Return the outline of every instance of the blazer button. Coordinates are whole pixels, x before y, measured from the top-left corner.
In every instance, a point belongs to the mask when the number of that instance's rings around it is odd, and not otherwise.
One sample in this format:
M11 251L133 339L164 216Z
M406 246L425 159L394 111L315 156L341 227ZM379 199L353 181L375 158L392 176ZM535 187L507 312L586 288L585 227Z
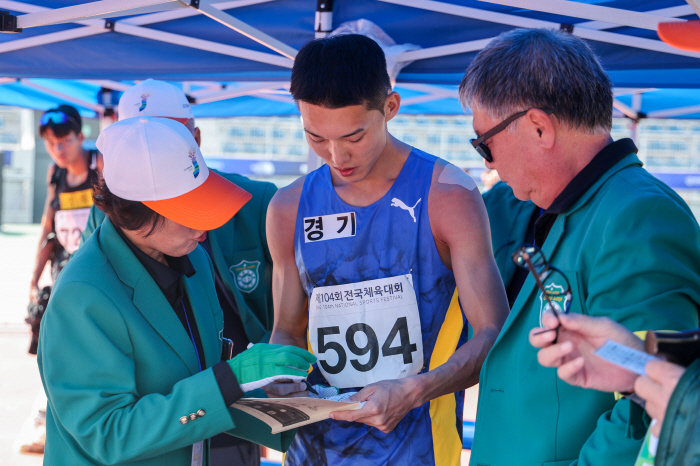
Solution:
M179 420L182 425L188 424L189 420L188 416L182 416Z
M201 410L198 410L196 414L197 414L198 417L202 417L205 416L206 412L204 409L199 409Z
M193 421L197 419L197 415L196 413L192 413L189 415L189 419Z

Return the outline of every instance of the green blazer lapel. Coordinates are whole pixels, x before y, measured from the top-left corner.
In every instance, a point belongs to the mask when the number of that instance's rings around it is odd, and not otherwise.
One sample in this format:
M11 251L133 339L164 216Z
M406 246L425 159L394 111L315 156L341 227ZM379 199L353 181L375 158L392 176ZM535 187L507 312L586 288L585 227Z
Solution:
M205 338L204 335L218 335L216 323L212 311L211 304L205 292L206 286L198 286L199 293L194 292L193 287L198 279L198 274L201 280L202 271L190 278L184 277L184 283L185 293L192 307L204 352L204 359L205 367L209 367L219 362L221 357L221 353L218 338Z
M118 277L124 284L133 289L133 304L148 322L182 360L192 374L196 374L198 370L196 355L192 343L177 316L154 281L119 235L109 219L105 219L101 227L99 235L100 246L103 252L108 258Z
M509 315L500 333L496 343L500 340L520 314L523 309L530 306L531 297L533 293L538 291L537 285L531 273L528 273L528 277L525 281ZM560 214L555 221L542 247L542 250L547 260L550 260L565 231L566 215Z

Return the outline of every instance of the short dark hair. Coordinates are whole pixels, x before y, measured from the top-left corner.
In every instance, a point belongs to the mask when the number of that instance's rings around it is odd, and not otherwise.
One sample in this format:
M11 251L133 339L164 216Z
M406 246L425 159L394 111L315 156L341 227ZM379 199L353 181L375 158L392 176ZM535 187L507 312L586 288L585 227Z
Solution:
M82 119L79 112L72 106L64 104L52 109L47 110L42 116L53 112L57 112L62 113L68 116L68 121L65 123L54 123L53 121L49 121L44 125L39 125L39 135L43 138L47 129L50 128L56 137L61 138L67 136L72 131L79 135L82 131Z
M479 108L494 118L503 119L515 113L532 108L547 108L552 110L556 119L572 128L582 129L592 133L609 133L612 127L613 95L611 81L588 44L581 39L566 32L546 29L516 29L500 35L494 39L477 55L468 68L460 86L459 93L463 106Z
M304 45L296 56L292 71L290 91L295 100L332 109L356 105L364 105L369 110L379 110L383 115L386 98L391 90L391 84L387 69L386 60L383 50L374 40L360 34L345 34L314 40Z
M164 217L151 209L143 203L139 201L133 201L124 199L116 195L111 192L102 178L94 185L93 196L94 204L107 215L114 226L126 230L133 231L148 228L148 232L143 236L148 237L163 225Z

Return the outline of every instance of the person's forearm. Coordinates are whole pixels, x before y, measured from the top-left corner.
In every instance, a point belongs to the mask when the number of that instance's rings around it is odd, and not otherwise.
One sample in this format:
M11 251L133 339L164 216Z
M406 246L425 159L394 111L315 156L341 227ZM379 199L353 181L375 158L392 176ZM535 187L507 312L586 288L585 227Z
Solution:
M419 396L416 401L416 407L441 396L463 390L478 383L481 368L486 357L498 336L499 332L496 328L484 328L470 340L459 348L444 364L424 374L415 376L418 388Z
M32 278L30 284L31 287L37 287L40 278L53 250L53 242L46 242L44 238L42 241L39 245L35 261L35 265L33 271Z
M270 337L270 343L273 344L289 345L296 346L303 349L308 349L307 341L305 335L305 333L300 335L298 334L296 335L289 331L277 328L274 328Z

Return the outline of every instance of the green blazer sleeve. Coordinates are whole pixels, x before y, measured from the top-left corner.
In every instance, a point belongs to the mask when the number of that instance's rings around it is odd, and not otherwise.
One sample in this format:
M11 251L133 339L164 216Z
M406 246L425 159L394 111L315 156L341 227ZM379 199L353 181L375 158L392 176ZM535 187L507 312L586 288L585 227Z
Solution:
M700 456L700 422L697 417L700 409L700 359L690 365L679 381L669 401L662 427L654 466L681 466L695 464Z
M139 459L152 458L193 444L235 426L222 397L211 368L184 379L174 385L168 393L141 394L133 373L137 371L136 362L132 356L133 346L130 340L130 331L120 311L105 292L85 283L73 282L64 284L60 293L54 295L41 332L41 356L39 362L42 379L53 417L60 426L61 434L73 448L81 450L94 461L105 464L115 464ZM182 425L179 419L201 409L206 410L205 418ZM72 308L76 309L67 316L61 311Z
M633 331L646 330L652 321L655 330L680 330L696 328L698 320L698 304L700 300L694 243L687 239L696 237L697 231L692 214L669 197L647 196L642 194L621 207L618 213L612 216L604 232L600 247L592 262L592 269L597 272L590 275L587 290L583 290L586 297L585 309L592 315L610 317ZM617 402L613 410L601 416L595 430L581 450L578 465L618 465L635 457L639 450L647 428L641 407L625 399ZM653 213L663 211L666 222L658 222Z

